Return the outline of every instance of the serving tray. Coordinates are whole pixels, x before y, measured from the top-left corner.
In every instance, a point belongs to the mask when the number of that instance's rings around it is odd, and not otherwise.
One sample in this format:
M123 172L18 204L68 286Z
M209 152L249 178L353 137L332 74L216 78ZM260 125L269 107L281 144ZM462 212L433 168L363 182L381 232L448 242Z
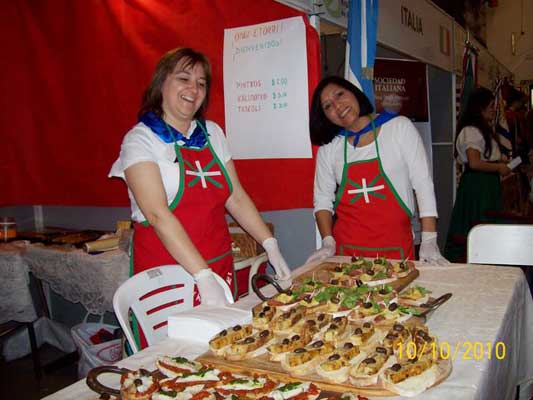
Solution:
M341 393L349 391L360 395L381 397L398 395L378 385L374 385L365 387L359 387L352 385L349 381L338 384L329 382L317 374L313 373L302 377L292 377L287 371L283 370L279 362L270 361L267 353L258 357L245 360L233 361L216 356L209 350L195 360L233 373L266 375L281 382L310 381L316 384L321 390L330 392ZM438 369L438 379L431 387L438 385L448 377L452 370L452 362L449 360L441 360L437 363Z

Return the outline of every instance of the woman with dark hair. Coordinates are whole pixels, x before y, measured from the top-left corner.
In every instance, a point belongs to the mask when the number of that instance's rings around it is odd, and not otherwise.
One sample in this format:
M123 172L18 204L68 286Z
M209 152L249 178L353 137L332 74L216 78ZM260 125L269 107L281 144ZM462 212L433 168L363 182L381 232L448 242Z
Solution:
M437 215L433 183L423 143L415 127L407 118L386 112L373 116L373 108L367 97L349 81L338 77L327 77L320 82L313 95L310 119L311 138L313 143L321 146L317 154L314 191L314 208L316 221L322 237L322 247L309 257L308 262L318 261L336 254L347 255L361 255L367 257L384 256L396 259L414 259L414 254L411 218L415 208L415 191L422 228L422 241L420 249L420 259L432 263L447 264L437 247L436 219Z
M213 305L227 304L223 284L214 277L215 272L233 289L235 285L230 235L225 217L226 209L244 229L263 245L279 279L290 280L291 273L279 250L278 244L239 181L223 131L217 124L203 118L207 103L211 80L211 67L205 55L189 48L178 48L167 53L159 61L150 84L144 93L138 117L139 121L124 137L119 158L113 165L109 175L124 179L128 187L135 229L132 250L132 274L157 266L179 264L195 278L202 303Z
M465 239L468 232L474 225L480 223L497 222L487 215L487 211L501 211L502 206L501 199L500 176L508 175L511 171L505 163L501 161L501 156L498 138L493 128L495 116L495 105L494 96L490 90L480 87L470 94L466 107L459 119L456 130L455 147L454 154L458 162L464 165L464 171L461 177L452 214L445 250L445 256L452 261L465 261L466 244Z

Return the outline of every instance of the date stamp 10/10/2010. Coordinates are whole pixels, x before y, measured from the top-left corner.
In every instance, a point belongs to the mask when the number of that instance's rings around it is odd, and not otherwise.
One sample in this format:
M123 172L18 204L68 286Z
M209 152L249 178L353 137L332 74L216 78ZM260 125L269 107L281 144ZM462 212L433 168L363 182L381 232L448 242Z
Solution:
M412 341L400 343L395 344L395 352L398 359L401 360L407 359L412 360L416 359L423 355L428 355L434 360L442 359L444 360L451 359L452 361L458 358L465 360L481 360L484 358L502 360L506 357L506 353L507 349L505 343L500 341L495 343L477 341L473 342L469 341L459 341L453 345L447 342L438 342L434 341L430 343L426 343L419 345Z

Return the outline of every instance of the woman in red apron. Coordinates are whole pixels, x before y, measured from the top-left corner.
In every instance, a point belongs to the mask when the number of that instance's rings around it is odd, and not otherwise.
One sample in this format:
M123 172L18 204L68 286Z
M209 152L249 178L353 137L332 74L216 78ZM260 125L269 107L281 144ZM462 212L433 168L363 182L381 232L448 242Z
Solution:
M422 240L419 258L428 262L445 264L436 243L436 210L432 181L421 140L414 127L406 118L385 112L375 117L371 115L373 108L366 96L348 81L337 77L327 77L319 84L314 94L311 109L311 138L314 144L322 146L317 156L317 168L315 178L315 216L322 239L322 247L309 257L308 262L318 261L336 254L343 255L359 255L367 257L383 256L393 259L414 259L413 235L411 228L411 220L414 204L407 204L415 186L423 201L418 203L421 210ZM396 147L394 140L403 140L408 142ZM420 160L413 159L412 153L420 153ZM381 138L382 128L386 130Z
M236 294L230 236L225 216L226 211L266 249L271 264L280 280L290 279L290 271L279 250L277 243L252 202L240 184L222 130L214 122L203 120L211 79L211 69L206 56L189 48L178 48L164 55L157 65L152 81L144 94L139 114L139 122L124 138L119 159L113 165L110 175L124 178L128 186L132 207L132 217L135 221L131 263L131 274L162 265L178 264L194 276L199 295L195 297L195 305L200 302L213 305L227 305L225 289L212 273L218 274ZM141 346L146 346L141 334Z

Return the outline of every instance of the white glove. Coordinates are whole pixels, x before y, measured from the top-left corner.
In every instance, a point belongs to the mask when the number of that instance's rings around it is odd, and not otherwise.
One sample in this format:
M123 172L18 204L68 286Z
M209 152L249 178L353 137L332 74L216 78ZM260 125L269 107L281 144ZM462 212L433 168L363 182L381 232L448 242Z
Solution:
M336 243L335 239L331 236L327 236L322 239L322 247L314 252L311 256L307 259L306 264L308 263L321 261L336 254Z
M290 280L292 275L291 271L288 266L279 249L278 242L274 237L270 237L262 242L262 247L266 250L268 258L270 263L274 269L276 274L276 279L283 281Z
M225 292L225 289L222 285L223 283L216 279L214 273L210 268L201 270L193 276L196 282L201 298L201 304L223 306L229 305Z
M450 264L450 262L444 258L441 254L437 244L437 232L422 232L421 237L421 243L419 253L419 257L420 261L430 264L434 264L438 265L443 266Z

